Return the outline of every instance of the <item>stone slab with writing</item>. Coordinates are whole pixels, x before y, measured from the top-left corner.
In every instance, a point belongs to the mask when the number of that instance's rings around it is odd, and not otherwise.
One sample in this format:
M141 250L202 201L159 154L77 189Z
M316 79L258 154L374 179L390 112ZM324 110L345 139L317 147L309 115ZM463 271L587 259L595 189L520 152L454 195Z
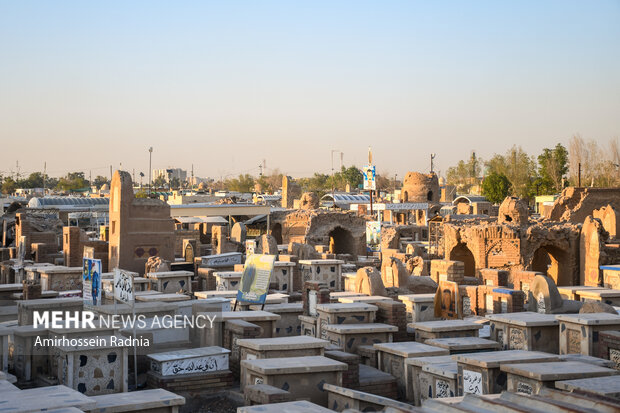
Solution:
M213 346L200 348L149 354L148 356L151 361L151 370L164 376L171 376L185 374L228 370L229 366L229 358L230 350L221 347Z

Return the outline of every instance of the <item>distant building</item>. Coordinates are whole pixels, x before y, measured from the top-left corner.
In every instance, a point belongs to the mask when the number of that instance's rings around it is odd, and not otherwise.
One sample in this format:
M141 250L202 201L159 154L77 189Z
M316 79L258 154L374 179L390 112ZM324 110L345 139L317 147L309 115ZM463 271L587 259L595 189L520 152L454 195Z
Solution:
M167 183L176 178L181 182L185 182L187 179L187 171L179 168L169 168L165 169L154 169L153 172L152 179L155 180L160 177L163 177Z

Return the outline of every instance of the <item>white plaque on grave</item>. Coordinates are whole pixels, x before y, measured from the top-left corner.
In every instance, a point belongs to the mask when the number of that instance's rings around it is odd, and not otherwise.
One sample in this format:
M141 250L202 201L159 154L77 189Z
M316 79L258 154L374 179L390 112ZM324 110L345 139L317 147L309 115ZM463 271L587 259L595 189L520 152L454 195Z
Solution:
M502 298L501 301L501 313L507 313L508 311L507 312L508 307L508 303L507 298Z
M228 370L229 366L229 358L227 353L217 354L204 356L186 357L180 357L176 359L172 359L175 355L171 352L166 354L170 360L151 360L151 370L161 374L163 376L171 376L195 373L203 373L215 371Z
M492 314L494 309L493 301L493 297L491 294L487 294L486 297L486 313L488 314Z
M451 397L450 393L449 384L446 380L437 379L436 382L436 398L444 398Z
M517 393L523 393L528 395L532 395L533 391L533 389L531 385L527 383L522 382L518 382L517 387Z
M123 270L116 268L114 274L114 297L115 299L125 303L130 304L135 301L134 286L133 273Z
M463 315L466 316L470 316L472 315L471 306L471 301L469 296L463 296L462 301L463 311Z
M546 312L546 308L544 295L541 291L538 295L537 300L537 312L540 313L545 314Z
M468 370L463 370L463 392L473 394L482 395L482 375L481 373Z
M317 292L313 290L310 290L308 294L308 311L310 316L316 316L317 314L316 308L317 304Z
M609 350L609 360L615 363L615 369L620 370L620 350L611 348Z

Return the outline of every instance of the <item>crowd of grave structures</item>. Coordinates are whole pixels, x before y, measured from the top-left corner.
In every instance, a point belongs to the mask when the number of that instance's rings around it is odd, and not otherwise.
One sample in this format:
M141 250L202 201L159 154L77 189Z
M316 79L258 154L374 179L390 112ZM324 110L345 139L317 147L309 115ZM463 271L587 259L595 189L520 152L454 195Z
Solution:
M27 204L13 203L0 212L0 412L176 412L209 411L266 412L619 412L620 408L620 188L566 188L551 201L535 205L511 196L496 206L479 196L448 196L436 175L409 172L391 200L330 193L331 208L316 193L304 193L294 179L284 176L277 204L243 203L231 199L175 205L154 197L136 197L130 173L115 171L108 192L78 202L47 197ZM241 299L246 259L262 254L275 257L264 304ZM101 298L95 305L85 304L84 258L101 260ZM107 217L95 227L80 225L80 219L96 211ZM100 322L120 316L141 318L146 323L114 325ZM367 231L376 220L381 224L380 241L370 248ZM42 323L41 314L60 312L54 323ZM118 289L133 297L131 304L114 298ZM119 268L130 277L115 283ZM160 320L183 320L171 326ZM95 326L79 322L88 317Z

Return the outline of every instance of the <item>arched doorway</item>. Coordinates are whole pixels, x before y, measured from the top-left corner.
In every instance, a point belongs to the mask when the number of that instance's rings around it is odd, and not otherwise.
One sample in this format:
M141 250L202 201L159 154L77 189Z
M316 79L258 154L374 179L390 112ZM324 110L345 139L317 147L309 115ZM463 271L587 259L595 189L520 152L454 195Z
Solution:
M465 243L459 243L454 247L450 253L449 259L455 261L460 261L464 262L465 276L472 277L476 276L475 261L474 257L471 251Z
M563 250L554 246L547 245L539 247L535 252L532 259L531 268L534 271L542 273L553 279L557 286L567 285L571 285L571 274L567 272L568 262L568 254Z
M427 199L428 201L432 201L433 199L433 193L432 191L428 191L427 195Z
M330 246L333 242L333 253L338 254L356 254L355 242L354 238L351 233L351 232L341 227L337 227L329 232Z
M282 225L279 223L277 223L272 226L271 230L271 234L275 239L278 245L283 243L282 234Z

